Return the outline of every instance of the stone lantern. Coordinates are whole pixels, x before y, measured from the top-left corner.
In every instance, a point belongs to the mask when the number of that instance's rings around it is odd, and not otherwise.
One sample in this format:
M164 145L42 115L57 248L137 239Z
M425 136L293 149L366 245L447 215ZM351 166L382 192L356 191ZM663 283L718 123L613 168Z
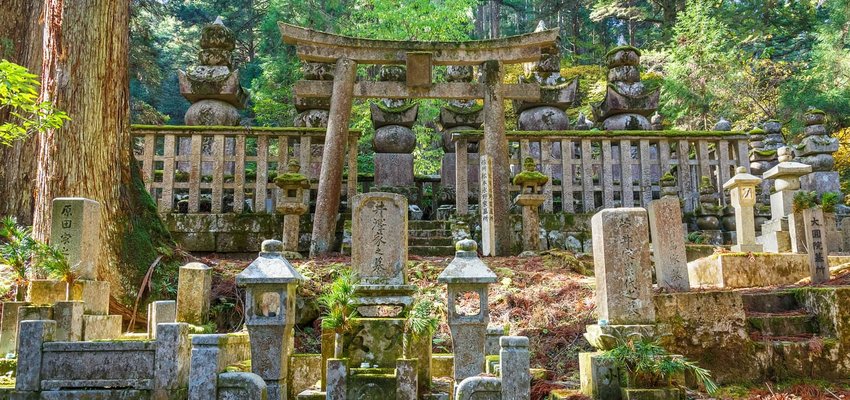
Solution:
M295 160L289 160L287 172L279 176L275 180L275 184L282 189L282 203L277 209L278 212L284 215L283 238L283 246L285 251L300 259L300 254L297 253L299 238L300 216L309 211L309 205L304 202L304 189L309 190L310 186L309 179L304 175L300 173L300 164Z
M258 258L251 263L248 267L236 276L236 285L246 288L245 316L251 344L252 372L258 375L266 382L268 390L268 400L276 400L285 399L288 361L293 349L293 331L295 315L296 287L304 279L283 256L283 244L276 240L267 240L262 243L262 248Z
M451 331L453 346L455 351L453 376L456 384L466 378L484 373L485 361L485 348L487 329L489 319L488 300L488 285L497 282L497 277L477 255L477 243L470 239L463 239L456 244L456 256L439 276L438 281L447 285L448 297L448 321ZM459 309L459 301L466 299L474 300L477 296L477 304L463 304L470 306L463 310Z
M514 184L520 186L520 193L515 200L516 204L522 206L523 236L523 250L528 251L535 252L540 250L539 227L539 218L538 207L542 205L546 198L542 193L542 187L548 182L549 178L536 170L536 166L533 158L528 157L523 160L523 171L515 176L513 180Z
M732 251L739 252L760 252L764 249L762 245L756 243L755 232L755 222L754 207L756 203L756 188L763 180L748 173L746 167L738 167L734 176L722 186L725 190L729 190L731 202L735 210L736 245L732 246Z

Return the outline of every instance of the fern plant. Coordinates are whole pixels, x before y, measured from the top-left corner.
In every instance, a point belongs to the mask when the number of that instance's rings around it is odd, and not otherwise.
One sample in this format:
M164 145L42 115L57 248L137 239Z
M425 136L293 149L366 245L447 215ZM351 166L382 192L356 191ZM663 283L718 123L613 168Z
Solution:
M792 201L792 205L793 211L797 212L801 212L804 210L813 208L818 205L818 197L816 192L812 191L805 191L801 190L795 194Z
M31 229L27 227L19 226L13 217L7 216L0 223L0 256L0 263L9 265L12 269L14 274L15 297L17 301L23 301L25 296L28 285L28 277L32 264L33 258L40 244L31 236Z
M826 192L822 194L821 201L821 205L823 212L828 213L835 213L836 207L839 202L840 198L840 194L835 192Z
M321 323L322 328L331 330L336 333L335 344L335 357L341 357L342 349L342 334L351 331L351 319L356 317L357 313L354 301L354 293L355 277L352 271L343 271L337 279L332 284L328 291L323 294L319 297L319 302L326 310Z
M38 243L36 258L37 256L39 266L52 278L65 282L66 286L66 300L70 300L70 292L75 282L79 277L77 273L67 259L63 253L54 247L47 244Z
M692 373L699 383L704 386L707 392L714 393L717 389L717 385L712 379L709 371L700 367L695 363L681 356L669 354L656 339L638 338L640 339L618 339L617 346L605 352L603 357L611 360L623 372L627 373L629 387L656 388L668 386L672 376L688 371Z

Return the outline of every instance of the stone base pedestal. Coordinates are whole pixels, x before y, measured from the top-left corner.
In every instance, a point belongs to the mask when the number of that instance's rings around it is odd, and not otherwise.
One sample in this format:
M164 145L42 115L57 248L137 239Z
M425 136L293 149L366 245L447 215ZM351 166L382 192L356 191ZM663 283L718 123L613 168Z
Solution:
M834 171L816 171L800 177L801 186L801 190L811 191L815 191L820 194L827 192L840 192L839 172Z
M692 287L713 288L749 288L793 284L809 275L808 255L785 253L781 254L763 253L753 253L754 261L749 254L733 253L715 255L695 260L688 263L689 280Z
M77 280L71 290L70 295L70 300L84 301L84 314L100 315L104 315L108 314L109 308L109 303L110 287L109 283L104 281L82 280ZM66 301L66 283L58 280L34 280L30 282L28 293L28 298L32 304L54 304L60 301Z
M374 163L375 171L374 182L376 187L382 187L386 186L395 187L401 186L406 187L414 186L413 161L413 155L401 153L376 153Z
M779 231L777 232L770 232L757 237L756 242L763 245L763 251L770 253L783 253L791 251L791 241L789 231Z
M456 165L457 153L445 153L442 159L440 175L441 177L441 186L448 187L456 187ZM480 158L478 153L467 153L467 182L470 188L477 188L479 181L479 160Z
M82 331L83 325L82 319L83 317L83 303L79 301L61 301L54 304L54 319L56 322L56 328L54 336L54 340L59 341L81 341L83 333Z
M703 244L718 246L724 244L723 232L718 230L702 230L701 233L704 239Z
M284 250L288 252L296 252L297 254L299 241L300 215L294 214L284 215L283 236L282 241L284 246Z
M3 302L2 319L0 322L0 357L5 357L7 353L12 353L16 352L18 325L18 313L21 307L29 305L29 303L23 302Z
M85 341L114 339L121 336L122 328L122 317L119 315L85 315L82 317L83 323L83 340Z
M618 370L612 360L603 358L601 352L581 352L579 356L580 377L581 393L593 399L619 399L620 393L619 375Z

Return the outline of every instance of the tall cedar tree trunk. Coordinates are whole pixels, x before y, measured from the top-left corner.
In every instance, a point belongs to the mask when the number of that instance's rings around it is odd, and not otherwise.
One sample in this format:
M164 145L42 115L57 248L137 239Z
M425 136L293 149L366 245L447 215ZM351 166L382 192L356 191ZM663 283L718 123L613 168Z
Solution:
M43 28L41 14L43 3L39 1L27 0L1 0L0 5L0 24L0 57L25 67L31 72L38 75L41 67L41 41ZM3 168L0 168L0 216L14 215L21 225L31 225L33 216L33 195L36 165L35 158L38 138L32 137L25 140L16 141L10 146L0 146L0 160L3 160ZM8 121L8 113L0 112L0 123Z
M94 199L101 204L101 247L90 251L98 252L98 278L111 282L112 296L120 303L131 304L145 273L159 251L169 252L173 241L159 218L153 201L145 190L132 153L132 142L129 130L129 0L44 0L44 22L42 80L42 99L54 102L57 108L66 112L71 119L62 129L42 134L38 145L34 221L34 237L47 241L50 233L51 202L54 197L76 196Z

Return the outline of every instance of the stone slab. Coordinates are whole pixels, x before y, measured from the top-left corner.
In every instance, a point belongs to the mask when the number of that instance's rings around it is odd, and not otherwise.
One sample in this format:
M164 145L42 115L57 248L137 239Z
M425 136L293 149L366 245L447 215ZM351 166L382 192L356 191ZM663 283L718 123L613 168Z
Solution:
M287 399L295 399L298 394L319 384L321 378L322 360L321 354L294 354L290 356L290 366L287 372Z
M384 285L403 285L407 283L405 270L407 259L408 212L407 199L402 195L390 193L373 192L358 195L353 198L352 236L352 268L359 278L361 284Z
M16 352L18 325L18 314L20 307L30 305L26 302L4 302L3 305L2 318L0 321L0 357L5 357L7 354Z
M717 254L687 263L690 282L694 287L713 288L744 288L791 284L809 276L809 267L808 256L804 254L782 253L778 254L770 253L752 253L752 258L746 253Z
M828 246L826 226L823 211L819 208L813 208L802 211L802 216L804 221L806 244L807 249L812 283L819 284L828 281L830 277L828 257L829 251Z
M788 231L778 231L774 232L770 232L756 237L756 242L762 244L764 252L773 253L783 253L790 252L792 248L790 234Z
M414 159L413 154L397 153L376 153L374 161L374 183L376 187L409 187L414 186L414 180L413 165Z
M211 268L201 263L190 263L179 268L178 289L176 305L176 318L177 322L184 322L195 325L204 325L208 319L211 292L212 272Z
M57 322L54 339L58 341L67 341L72 342L81 340L83 335L82 329L83 325L82 319L84 310L84 304L80 301L62 301L56 303L53 307L54 320Z
M441 180L440 184L444 187L456 187L456 167L457 153L445 153L442 159L440 174ZM478 177L479 175L479 168L475 168L480 164L478 153L467 153L467 185L472 188L475 188L479 183Z
M97 280L97 263L100 247L100 204L93 200L82 198L54 198L52 206L50 244L60 250L66 257L68 262L81 279Z
M800 178L801 190L814 191L820 194L828 192L841 193L839 174L837 171L815 171Z
M98 340L103 340L114 339L120 337L122 332L122 317L119 315L83 315L83 340L87 341Z
M89 280L77 280L71 290L70 296L70 300L84 301L84 314L101 315L108 315L109 305L110 287L109 282ZM58 280L31 280L28 291L28 299L33 304L53 304L66 299L66 283Z
M579 356L580 382L581 393L593 399L618 399L620 394L619 374L618 370L612 361L602 357L603 352L581 352Z
M395 368L396 359L402 358L402 334L404 330L405 319L397 318L356 318L351 321L353 327L352 331L344 336L343 341L345 345L342 352L350 361L351 365L357 367L362 363L367 362L380 368Z
M652 302L652 269L649 256L648 217L645 209L639 208L618 208L616 209L605 209L595 214L591 219L592 230L596 293L597 314L600 321L605 320L612 324L636 324L653 323L655 318Z
M166 323L172 323L176 322L176 301L167 300L169 301L155 301L149 304L148 309L148 337L151 339L156 339L156 329L159 324Z
M687 257L685 249L685 233L682 223L682 213L679 198L669 197L651 201L648 208L649 224L653 250L652 256L655 267L657 284L661 288L676 290L686 290L690 288L687 272Z

